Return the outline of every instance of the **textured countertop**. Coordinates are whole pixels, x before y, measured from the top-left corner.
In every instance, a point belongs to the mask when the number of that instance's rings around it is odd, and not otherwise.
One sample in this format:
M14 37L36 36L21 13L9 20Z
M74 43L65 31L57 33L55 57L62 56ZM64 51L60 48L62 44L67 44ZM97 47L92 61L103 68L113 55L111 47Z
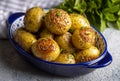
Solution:
M52 75L41 70L33 66L29 63L21 58L18 54L18 53L12 46L8 40L0 40L0 81L120 81L120 31L110 28L108 29L106 29L103 33L107 41L108 45L108 50L111 54L113 56L113 60L112 64L104 68L98 69L94 71L93 72L83 76L71 77L63 77Z

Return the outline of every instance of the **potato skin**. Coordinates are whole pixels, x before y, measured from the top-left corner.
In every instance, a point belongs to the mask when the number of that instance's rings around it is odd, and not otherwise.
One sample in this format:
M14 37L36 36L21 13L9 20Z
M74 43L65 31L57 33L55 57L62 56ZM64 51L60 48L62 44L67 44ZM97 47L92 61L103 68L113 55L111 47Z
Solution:
M60 35L65 33L70 29L72 22L71 24L71 20L68 14L68 13L61 9L55 9L50 11L49 11L45 17L45 22L46 26L50 32L55 33L53 34Z
M72 42L75 47L79 49L86 49L95 44L95 32L92 28L86 27L82 29L76 29L73 33L72 38Z
M85 62L93 60L99 57L100 53L100 52L95 46L91 46L90 48L80 51L77 53L75 58L77 63L81 62Z
M41 31L39 36L42 37L47 37L54 38L54 34L49 31L47 31L49 30L45 28Z
M41 9L43 8L38 7L35 7L28 9L25 15L24 19L24 23L26 30L29 30L27 31L35 33L40 29L42 22L42 18L44 15L45 14L43 10Z
M38 58L48 61L53 61L58 57L60 53L60 49L58 45L52 38L48 37L44 38L37 39L39 40L32 45L32 49L33 55L37 57Z
M37 41L37 40L34 35L26 31L22 28L18 29L15 33L14 38L15 40L25 51L30 52L32 44Z
M55 37L55 40L63 51L64 52L70 53L74 53L74 49L72 45L72 34L68 32L64 33L66 34L60 35Z
M67 64L75 64L75 59L73 55L68 53L62 53L64 54L60 54L56 60L54 62L58 63Z
M76 29L80 29L82 27L90 27L90 24L88 20L87 21L87 17L86 19L83 15L79 14L74 13L70 14L71 22L72 20L72 25L70 29L74 31Z

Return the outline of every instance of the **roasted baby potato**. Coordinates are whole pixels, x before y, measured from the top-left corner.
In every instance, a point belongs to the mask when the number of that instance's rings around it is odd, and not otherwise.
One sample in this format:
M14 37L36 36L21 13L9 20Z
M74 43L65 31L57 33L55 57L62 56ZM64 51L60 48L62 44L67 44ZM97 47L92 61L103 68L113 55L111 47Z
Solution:
M37 39L39 40L32 45L32 49L33 55L37 57L38 58L48 61L53 61L58 57L60 53L60 49L58 45L52 38L48 37L44 37L44 38Z
M54 34L49 31L47 31L49 30L45 28L41 31L43 32L40 32L40 37L49 37L54 38Z
M77 29L73 32L72 38L72 42L75 47L79 49L86 49L95 44L95 32L92 28L88 27L83 27L85 28Z
M100 53L100 52L95 46L91 46L90 48L80 51L77 53L75 58L77 63L81 62L85 62L93 60L99 57Z
M65 33L70 29L72 22L71 24L71 20L68 14L68 13L61 9L54 9L50 11L46 14L45 18L45 22L46 26L50 32L55 33L53 34L60 35Z
M58 44L64 53L65 52L70 53L74 53L74 49L72 45L72 34L68 32L66 32L66 33L62 35L56 36L55 40Z
M30 52L32 44L37 41L37 40L34 35L26 31L22 28L19 28L15 33L14 38L15 40L25 51Z
M42 9L43 8L38 7L34 7L29 9L28 9L25 15L24 19L24 23L26 30L28 30L30 32L36 33L40 28L42 23L42 19L45 13L44 12Z
M100 53L100 51L96 48L99 48L99 42L97 46L95 43L96 43L95 39L97 39L97 35L95 35L95 30L90 27L90 23L89 22L83 15L74 13L69 14L65 11L61 9L54 9L50 10L47 12L43 11L42 8L38 7L34 7L27 10L24 17L24 27L17 29L14 35L14 38L17 44L18 43L26 52L31 53L36 57L36 58L51 62L59 63L64 64L73 64L82 62L86 62L90 61L99 57Z
M90 27L90 23L89 22L84 16L80 14L72 13L71 15L70 13L71 22L72 20L72 25L70 29L70 30L74 31L76 29L80 29L82 27Z
M68 53L62 53L64 54L60 54L56 60L54 62L58 63L67 64L75 64L75 59L73 55Z

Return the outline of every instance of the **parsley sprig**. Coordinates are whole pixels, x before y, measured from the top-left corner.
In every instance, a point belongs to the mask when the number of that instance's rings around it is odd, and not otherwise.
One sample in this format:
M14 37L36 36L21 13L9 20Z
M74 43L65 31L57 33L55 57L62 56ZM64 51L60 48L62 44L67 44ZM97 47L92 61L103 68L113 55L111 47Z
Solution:
M113 23L114 25L113 27L117 29L120 29L120 0L64 0L64 2L60 4L57 8L60 8L68 12L68 13L72 13L75 12L73 13L85 14L90 23L96 27L101 31L102 31L107 27L109 27L109 24L107 23Z

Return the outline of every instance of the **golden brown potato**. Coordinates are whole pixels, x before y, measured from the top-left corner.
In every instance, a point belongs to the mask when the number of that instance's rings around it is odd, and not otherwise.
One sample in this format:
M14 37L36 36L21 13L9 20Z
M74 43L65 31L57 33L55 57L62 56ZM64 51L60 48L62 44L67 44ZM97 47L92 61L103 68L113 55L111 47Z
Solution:
M100 53L100 52L96 47L92 46L90 48L80 51L77 53L75 58L77 63L81 62L85 62L93 60L99 57Z
M37 40L34 35L26 31L22 28L18 29L15 33L14 38L17 43L26 51L29 52L31 49L32 44L37 41Z
M48 61L53 61L58 57L60 53L60 49L58 45L52 38L48 37L44 38L37 39L39 40L33 44L32 47L32 51L35 57L36 56L38 58Z
M72 25L70 29L70 30L74 31L76 29L80 29L82 27L90 27L90 23L89 22L84 16L80 14L72 13L71 15L70 13L71 22L72 20Z
M75 47L79 49L84 49L88 48L93 45L95 44L95 32L92 28L86 27L81 29L76 29L73 33L72 38L72 42Z
M71 15L70 13L71 22L72 20L72 25L70 29L74 31L76 29L80 29L82 27L90 27L90 23L89 22L84 16L80 14L72 13Z
M56 36L55 40L63 51L64 52L70 53L74 53L74 49L72 45L72 41L71 37L72 39L72 34L68 32L66 32L66 33L62 35Z
M49 11L45 17L45 22L46 26L50 32L54 33L55 34L60 35L65 33L70 29L71 25L71 20L68 14L68 13L61 9L56 9Z
M44 12L42 9L43 8L38 7L35 7L28 9L25 15L24 19L24 23L26 30L28 30L30 32L36 33L40 28L40 27L42 23L42 19L45 13Z
M44 28L40 34L40 37L49 37L54 38L54 34L49 31L45 28L45 30Z
M63 53L65 54L60 54L56 60L54 62L58 63L67 64L75 64L75 59L73 55L68 53Z

